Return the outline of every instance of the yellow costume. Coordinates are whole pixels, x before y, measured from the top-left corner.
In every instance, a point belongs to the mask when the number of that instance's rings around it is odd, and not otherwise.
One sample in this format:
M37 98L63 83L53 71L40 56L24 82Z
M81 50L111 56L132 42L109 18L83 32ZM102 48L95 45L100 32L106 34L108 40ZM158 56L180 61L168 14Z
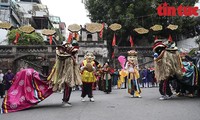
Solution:
M117 80L117 85L118 89L121 89L122 84L125 83L125 78L127 75L127 73L123 70L122 69L119 73L120 76L118 82Z
M88 82L86 83L91 82L96 82L96 75L95 77L93 70L92 72L86 71L88 70L83 70L82 75L82 82ZM88 60L84 60L82 64L82 66L86 66L88 62L86 61ZM93 60L90 64L94 67L95 67L95 63Z
M128 77L128 93L131 94L131 97L138 97L140 98L141 89L139 85L139 80L138 80L140 76L139 75L138 68L137 53L136 51L132 50L130 51L128 51L128 55L127 59L128 61L125 66L126 71L127 69L128 74L127 79Z
M82 98L82 102L83 102L86 100L84 99L87 94L88 96L89 97L91 102L94 102L94 100L92 92L92 87L94 83L95 81L96 83L96 78L95 74L96 66L94 61L95 57L93 54L93 53L88 52L85 56L85 61L84 59L81 65L81 69L80 67L82 74L82 81L83 83L82 88L82 92L81 96Z

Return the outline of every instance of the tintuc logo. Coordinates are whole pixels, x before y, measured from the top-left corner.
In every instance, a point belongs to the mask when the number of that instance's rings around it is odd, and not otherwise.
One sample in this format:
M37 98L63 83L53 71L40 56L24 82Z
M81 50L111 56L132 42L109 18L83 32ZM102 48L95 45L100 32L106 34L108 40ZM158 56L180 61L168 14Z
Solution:
M183 6L181 5L176 8L177 7L172 6L168 6L168 5L166 2L161 4L157 7L157 14L160 16L176 16L178 13L178 16L193 16L191 15L196 16L198 16L198 11L197 13L198 7L187 6Z

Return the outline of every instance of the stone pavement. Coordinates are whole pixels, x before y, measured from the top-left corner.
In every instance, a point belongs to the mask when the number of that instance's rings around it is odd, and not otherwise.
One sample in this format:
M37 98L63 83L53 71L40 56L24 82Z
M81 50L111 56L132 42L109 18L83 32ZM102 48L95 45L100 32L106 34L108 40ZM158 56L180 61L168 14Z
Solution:
M55 93L34 107L29 109L17 112L0 115L0 120L60 120L200 120L200 98L174 97L169 100L162 100L164 101L159 100L160 95L157 88L143 88L141 93L142 98L131 98L128 94L126 89L115 89L109 94L105 94L104 92L96 90L94 93L95 102L89 102L88 98L86 102L81 102L81 91L73 91L71 97L70 102L72 103L72 107L62 107L61 103L62 101L62 94L58 93ZM0 102L2 102L2 99L0 99Z

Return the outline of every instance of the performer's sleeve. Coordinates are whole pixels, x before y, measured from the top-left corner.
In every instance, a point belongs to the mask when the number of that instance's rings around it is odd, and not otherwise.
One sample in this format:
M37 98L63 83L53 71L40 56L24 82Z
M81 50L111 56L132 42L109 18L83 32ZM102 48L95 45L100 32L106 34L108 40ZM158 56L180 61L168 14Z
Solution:
M135 78L138 79L140 78L140 75L138 70L136 66L136 69L134 70L135 72Z
M82 61L81 65L80 70L83 71L85 67Z
M188 60L193 62L194 63L195 63L195 59L190 57L191 56L187 56L186 54L185 58Z
M94 63L92 69L93 67L94 72L96 69L96 64Z
M124 69L127 70L128 68L128 62L126 62Z
M56 54L59 55L60 55L60 53L58 49L58 47L56 47Z
M137 70L139 70L139 65L136 65Z

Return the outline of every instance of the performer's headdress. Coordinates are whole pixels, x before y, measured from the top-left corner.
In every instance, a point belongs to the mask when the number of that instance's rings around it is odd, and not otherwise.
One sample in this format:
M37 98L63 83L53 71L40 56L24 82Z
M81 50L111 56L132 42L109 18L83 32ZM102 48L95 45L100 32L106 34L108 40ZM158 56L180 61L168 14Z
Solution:
M95 58L94 53L89 51L88 50L84 56L84 59L86 59L88 54L92 54L94 60Z
M65 41L63 41L61 46L58 46L58 49L63 52L67 52L66 53L74 55L74 54L78 52L79 46L77 42L75 41L71 43L69 43Z
M63 40L62 45L66 45L67 43L68 42L64 41Z
M127 52L128 54L128 56L137 56L137 52L135 50L131 50Z
M154 41L153 50L155 53L156 48L162 47L165 48L167 47L163 42L161 39L157 39Z

